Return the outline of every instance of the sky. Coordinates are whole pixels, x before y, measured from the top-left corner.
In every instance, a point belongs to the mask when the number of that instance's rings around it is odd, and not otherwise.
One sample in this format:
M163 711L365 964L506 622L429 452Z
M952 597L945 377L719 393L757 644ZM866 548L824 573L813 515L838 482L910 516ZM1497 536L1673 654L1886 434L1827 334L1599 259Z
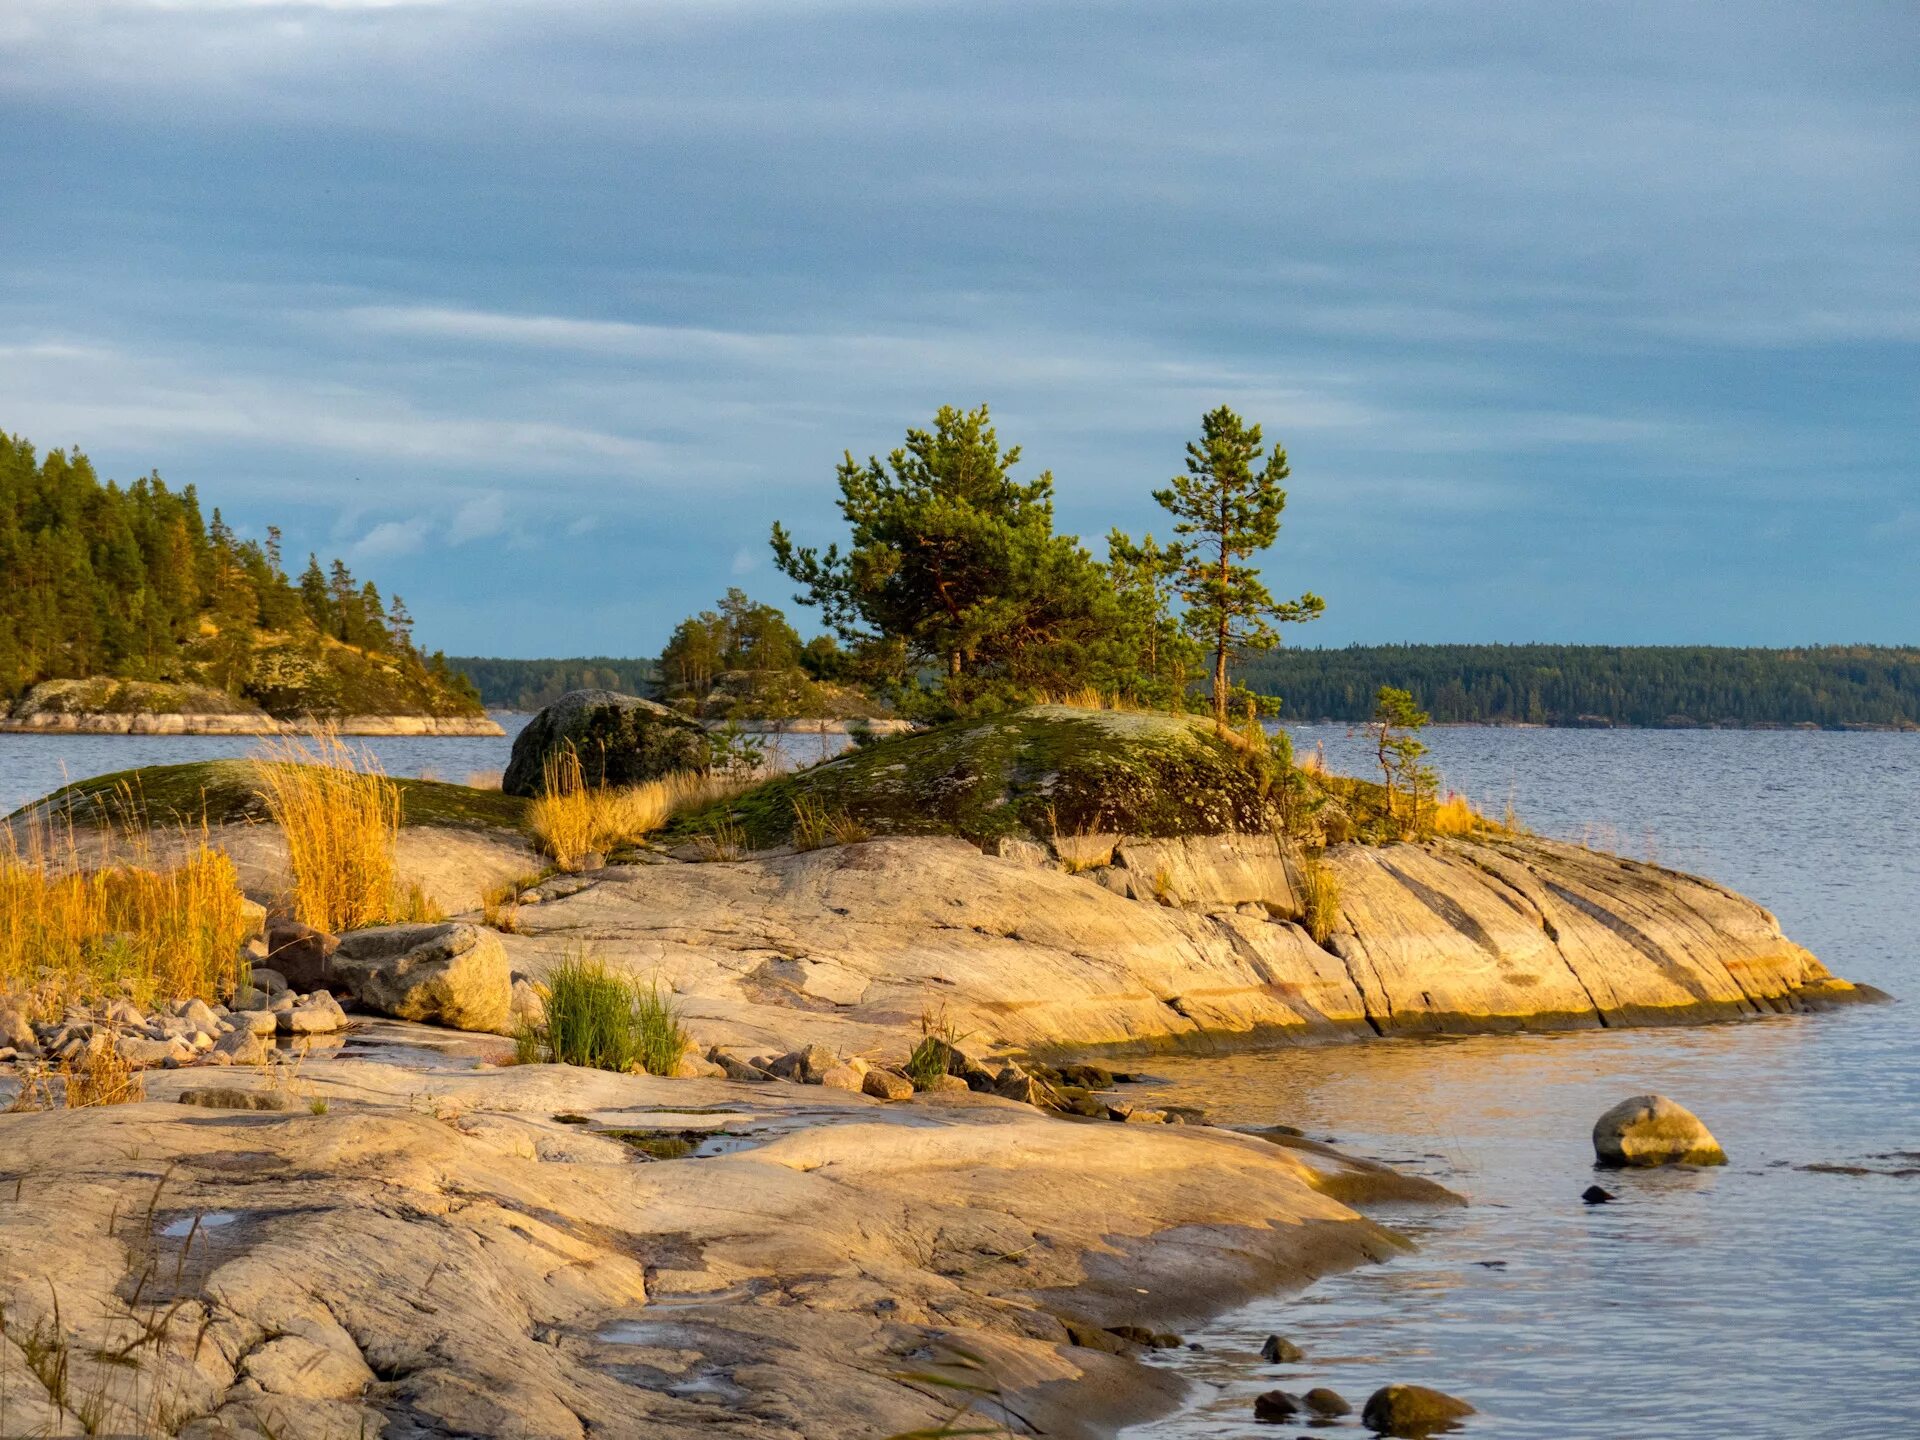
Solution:
M1168 530L1149 493L1175 473L1206 409L1228 403L1285 446L1293 468L1285 528L1265 564L1274 593L1320 592L1329 611L1289 642L1916 643L1920 625L1920 5L1887 3L1615 3L941 0L5 0L0 5L0 429L89 454L104 476L191 482L245 534L279 523L290 551L335 554L409 603L422 641L460 655L655 654L675 622L733 585L785 605L765 538L775 519L816 544L839 535L833 470L843 451L884 454L943 404L991 404L1001 438L1056 478L1058 523L1101 555L1109 528Z

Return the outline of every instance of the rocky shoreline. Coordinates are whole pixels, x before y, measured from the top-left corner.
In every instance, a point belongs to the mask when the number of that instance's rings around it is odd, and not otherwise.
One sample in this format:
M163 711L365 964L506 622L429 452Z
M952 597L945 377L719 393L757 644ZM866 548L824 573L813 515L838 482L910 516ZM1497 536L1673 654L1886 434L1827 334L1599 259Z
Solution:
M497 722L486 716L359 715L279 719L260 713L100 713L41 712L0 718L0 734L42 734L229 736L295 736L329 733L351 736L406 736L495 737L505 734Z

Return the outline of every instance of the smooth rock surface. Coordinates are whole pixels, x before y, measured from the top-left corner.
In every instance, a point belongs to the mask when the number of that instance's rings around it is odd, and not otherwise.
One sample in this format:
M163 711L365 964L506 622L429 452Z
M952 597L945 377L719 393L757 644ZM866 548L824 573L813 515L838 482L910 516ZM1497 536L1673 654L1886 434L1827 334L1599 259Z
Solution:
M403 1434L780 1440L894 1434L938 1425L952 1405L901 1374L947 1363L947 1346L981 1357L1017 1412L1050 1436L1086 1436L1165 1411L1179 1386L1109 1334L1115 1353L1072 1344L1074 1326L1169 1328L1267 1290L1392 1253L1399 1242L1319 1190L1343 1164L1220 1131L1068 1124L997 1102L887 1105L818 1088L622 1076L543 1065L431 1076L370 1061L317 1061L301 1068L302 1102L287 1111L219 1116L173 1102L192 1086L170 1071L149 1078L149 1102L90 1110L0 1114L0 1151L23 1181L0 1187L0 1297L13 1335L51 1324L56 1304L70 1345L69 1387L100 1434L146 1434L151 1395L168 1394L173 1429L191 1440L270 1433L292 1440ZM742 1137L744 1148L710 1158L652 1161L612 1138L553 1118L583 1112L605 1127L658 1129L663 1114ZM10 1366L8 1426L75 1434L78 1424L24 1367ZM143 1300L170 1318L161 1343L137 1343L148 1315L119 1303L146 1276Z

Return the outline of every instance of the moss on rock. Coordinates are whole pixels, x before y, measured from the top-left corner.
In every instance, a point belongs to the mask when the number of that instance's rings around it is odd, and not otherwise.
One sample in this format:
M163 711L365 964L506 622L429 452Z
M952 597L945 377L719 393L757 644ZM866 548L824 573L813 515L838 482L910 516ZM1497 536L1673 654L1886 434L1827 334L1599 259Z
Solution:
M130 769L76 781L15 813L17 817L34 814L83 826L136 824L169 825L206 823L213 825L267 819L267 810L260 796L255 761L224 759ZM481 829L521 829L527 802L497 791L431 780L392 777L402 796L403 825L442 825Z
M684 815L671 832L686 837L736 825L752 847L787 842L798 811L809 810L847 819L876 834L957 834L981 844L1009 836L1116 832L1158 838L1268 829L1271 765L1198 717L1038 706L989 719L958 722L930 731L878 741L818 766L768 782L732 800Z

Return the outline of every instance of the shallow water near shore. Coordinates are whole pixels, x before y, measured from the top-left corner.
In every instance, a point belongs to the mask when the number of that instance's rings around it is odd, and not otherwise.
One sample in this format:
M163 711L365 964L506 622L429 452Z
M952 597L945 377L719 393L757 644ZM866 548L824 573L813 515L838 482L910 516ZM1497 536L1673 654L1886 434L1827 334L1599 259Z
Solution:
M1920 1048L1920 1008L1910 1003L1699 1028L1388 1042L1152 1063L1153 1081L1129 1095L1204 1105L1223 1124L1288 1124L1442 1181L1472 1198L1469 1210L1384 1216L1419 1242L1419 1253L1249 1306L1185 1337L1206 1347L1160 1359L1206 1386L1191 1411L1129 1433L1182 1440L1249 1435L1254 1394L1329 1385L1358 1407L1377 1385L1411 1380L1462 1395L1481 1409L1464 1434L1582 1440L1675 1436L1807 1437L1920 1434ZM1877 734L1447 730L1431 737L1448 782L1496 811L1509 797L1534 830L1599 842L1712 876L1762 901L1837 973L1912 998L1920 965L1920 737ZM1724 1169L1601 1174L1592 1169L1591 1122L1616 1100L1651 1089L1674 1096L1706 1119L1732 1157ZM1302 752L1323 740L1334 768L1366 773L1345 727L1290 727ZM1291 1337L1308 1355L1298 1366L1262 1366L1256 1350L1270 1332ZM1596 1180L1620 1199L1589 1208L1579 1194Z

